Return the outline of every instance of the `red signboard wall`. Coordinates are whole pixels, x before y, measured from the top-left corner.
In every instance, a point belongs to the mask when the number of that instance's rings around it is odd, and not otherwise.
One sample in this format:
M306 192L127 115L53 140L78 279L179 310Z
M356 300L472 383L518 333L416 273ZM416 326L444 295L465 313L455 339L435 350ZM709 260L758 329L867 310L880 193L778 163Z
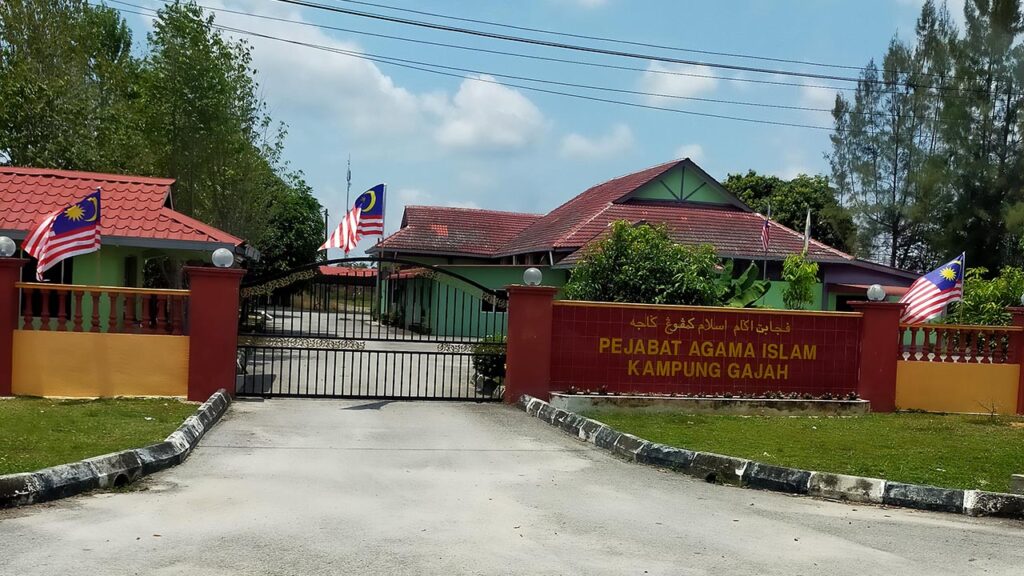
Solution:
M556 301L553 308L552 335L553 348L551 378L553 391L570 389L630 393L691 394L791 392L844 394L856 391L861 314L620 304Z

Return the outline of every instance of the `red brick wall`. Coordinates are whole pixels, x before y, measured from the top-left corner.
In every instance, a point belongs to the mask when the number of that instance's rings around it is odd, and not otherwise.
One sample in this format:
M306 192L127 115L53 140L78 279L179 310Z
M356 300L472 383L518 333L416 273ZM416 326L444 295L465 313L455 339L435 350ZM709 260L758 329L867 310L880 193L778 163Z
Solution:
M571 388L595 391L603 387L609 392L630 393L692 394L788 392L845 394L857 390L861 314L857 313L826 313L618 304L603 304L561 301L553 303L551 391L562 391Z

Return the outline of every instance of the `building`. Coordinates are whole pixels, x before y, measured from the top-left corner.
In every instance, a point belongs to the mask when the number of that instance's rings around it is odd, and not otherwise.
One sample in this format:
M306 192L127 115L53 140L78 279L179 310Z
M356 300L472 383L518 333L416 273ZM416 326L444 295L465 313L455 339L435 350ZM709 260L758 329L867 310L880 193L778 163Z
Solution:
M154 258L169 259L173 268L190 261L208 262L213 249L228 248L240 259L258 257L258 253L239 238L173 210L172 179L32 168L0 167L0 235L9 236L19 243L44 217L80 199L98 188L102 189L101 220L102 249L95 253L74 257L48 271L45 278L55 282L112 286L139 287L144 286L146 261ZM23 281L36 280L33 261L23 269Z
M751 261L767 265L767 274L773 285L763 301L764 305L782 308L781 262L789 255L803 251L804 235L773 221L768 252L763 251L760 237L765 218L747 206L689 158L669 162L609 180L582 192L546 215L432 206L407 206L400 229L371 250L382 256L441 266L495 290L520 281L525 268L532 266L542 269L545 284L562 287L587 246L593 242L615 221L664 224L675 241L686 244L711 243L720 257L737 260L737 271ZM807 258L819 263L820 279L812 308L820 310L847 310L846 301L864 298L867 286L881 283L890 295L899 295L917 278L915 274L862 260L811 238Z

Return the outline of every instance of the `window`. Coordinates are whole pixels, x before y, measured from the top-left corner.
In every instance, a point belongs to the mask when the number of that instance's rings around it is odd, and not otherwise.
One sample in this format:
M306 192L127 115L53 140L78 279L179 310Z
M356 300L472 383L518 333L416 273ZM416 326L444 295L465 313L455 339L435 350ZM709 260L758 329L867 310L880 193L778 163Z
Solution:
M496 310L494 305L485 298L481 298L481 312L505 312L506 310L504 306L499 306ZM501 289L495 291L498 298L503 299L507 302L508 296L507 290Z

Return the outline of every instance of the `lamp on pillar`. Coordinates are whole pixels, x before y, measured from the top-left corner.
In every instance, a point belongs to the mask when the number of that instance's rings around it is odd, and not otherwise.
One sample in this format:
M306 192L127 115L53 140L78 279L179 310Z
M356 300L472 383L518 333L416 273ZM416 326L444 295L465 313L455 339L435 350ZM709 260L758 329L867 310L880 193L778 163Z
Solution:
M542 274L539 269L530 267L524 272L523 280L526 285L513 285L508 287L509 301L505 390L504 399L506 403L516 403L524 393L546 401L550 394L550 380L552 336L553 300L558 288L541 286Z
M233 397L236 385L236 354L239 305L239 287L246 270L231 267L234 262L234 255L228 249L219 249L210 256L215 267L186 267L185 272L188 276L190 284L189 323L189 368L188 399L194 401L206 401L217 389L225 388Z
M13 257L17 247L15 243L10 237L0 236L0 396L10 396L12 392L12 372L14 332L17 328L19 304L19 294L16 284L20 280L21 270L27 260Z
M897 367L900 350L900 334L899 323L905 304L893 302L884 302L885 292L881 286L874 285L868 289L869 302L850 302L851 307L862 314L859 347L859 362L857 392L863 398L871 402L871 411L876 412L893 412L896 408L896 389Z

